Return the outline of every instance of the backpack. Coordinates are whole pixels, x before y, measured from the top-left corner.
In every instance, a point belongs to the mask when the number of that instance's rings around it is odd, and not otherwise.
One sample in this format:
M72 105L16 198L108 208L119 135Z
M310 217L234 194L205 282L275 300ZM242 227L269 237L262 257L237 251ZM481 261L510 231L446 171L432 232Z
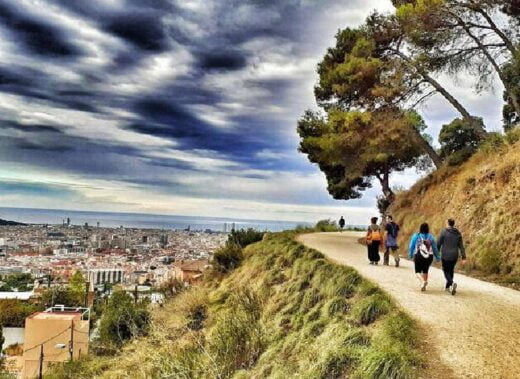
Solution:
M425 258L429 258L433 253L432 245L430 240L422 238L419 234L419 238L416 244L416 254L419 253Z
M368 238L372 241L381 241L382 237L382 235L380 229L376 229L378 230L371 230L370 237Z

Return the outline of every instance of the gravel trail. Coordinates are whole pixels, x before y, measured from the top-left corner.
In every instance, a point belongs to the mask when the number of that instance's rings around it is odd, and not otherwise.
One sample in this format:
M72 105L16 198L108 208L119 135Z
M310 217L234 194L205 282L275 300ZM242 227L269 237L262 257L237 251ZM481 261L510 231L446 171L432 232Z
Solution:
M448 378L520 379L520 292L459 274L455 275L455 281L458 285L458 292L454 297L444 291L444 276L440 269L431 267L428 291L421 292L413 271L413 263L402 258L400 268L393 267L393 257L389 258L391 266L382 266L382 253L380 265L376 266L369 265L365 246L358 244L359 233L345 232L341 233L321 233L301 235L297 239L307 246L318 250L335 262L353 267L364 277L376 283L396 300L409 314L420 322L426 332L425 338L435 349L430 365L428 377ZM405 248L400 248L401 256L405 255Z

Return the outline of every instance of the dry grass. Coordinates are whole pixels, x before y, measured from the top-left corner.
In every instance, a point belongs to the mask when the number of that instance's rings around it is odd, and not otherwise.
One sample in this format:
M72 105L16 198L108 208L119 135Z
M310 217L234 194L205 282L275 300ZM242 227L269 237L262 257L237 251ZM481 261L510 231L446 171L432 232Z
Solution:
M59 367L48 377L57 378L222 378L284 378L291 377L314 378L416 378L422 369L414 336L415 324L405 315L400 312L386 294L362 278L352 269L330 263L318 252L304 247L293 240L294 233L267 234L264 240L245 249L243 263L235 270L218 281L212 280L195 289L184 292L155 313L151 336L133 341L118 356L109 358L96 358Z
M503 284L507 284L520 289L520 228L517 221L520 215L520 143L512 134L499 146L487 147L475 155L467 162L459 167L445 167L417 183L408 191L398 195L395 203L390 210L396 220L402 227L402 245L407 242L412 233L416 232L421 222L428 222L432 230L437 236L449 217L456 219L458 228L463 232L469 260L466 271L470 274Z

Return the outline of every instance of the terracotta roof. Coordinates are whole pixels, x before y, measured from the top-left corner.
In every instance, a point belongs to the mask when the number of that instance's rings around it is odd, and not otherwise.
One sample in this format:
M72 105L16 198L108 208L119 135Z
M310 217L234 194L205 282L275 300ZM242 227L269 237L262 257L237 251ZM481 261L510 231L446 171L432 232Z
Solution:
M180 266L181 270L186 271L191 271L202 272L209 265L209 261L205 259L201 260L198 260L189 262L182 265Z

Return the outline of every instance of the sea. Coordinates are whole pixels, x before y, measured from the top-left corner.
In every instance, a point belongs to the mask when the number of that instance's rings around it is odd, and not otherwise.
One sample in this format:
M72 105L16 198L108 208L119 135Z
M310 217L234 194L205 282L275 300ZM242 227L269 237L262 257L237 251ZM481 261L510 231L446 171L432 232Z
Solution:
M234 224L235 229L251 228L262 231L270 231L274 232L293 229L299 226L310 226L310 223L302 222L261 220L212 217L181 216L177 215L162 215L135 213L102 212L84 211L77 211L53 209L41 209L0 207L0 219L30 224L41 224L58 225L69 219L72 225L82 225L97 226L98 221L101 227L111 227L116 228L122 226L127 228L183 230L188 228L192 230L230 231Z

